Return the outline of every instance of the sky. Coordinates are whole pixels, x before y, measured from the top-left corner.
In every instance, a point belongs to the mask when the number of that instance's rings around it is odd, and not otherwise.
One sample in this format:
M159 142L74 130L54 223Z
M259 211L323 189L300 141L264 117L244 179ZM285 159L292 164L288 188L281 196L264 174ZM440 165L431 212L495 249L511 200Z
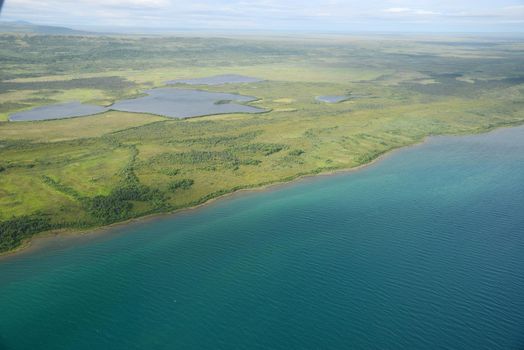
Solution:
M524 32L524 0L355 0L68 0L5 0L0 20L21 20L36 23L86 29L99 28L121 30L143 28L158 30L192 29L199 30L270 31L343 32Z

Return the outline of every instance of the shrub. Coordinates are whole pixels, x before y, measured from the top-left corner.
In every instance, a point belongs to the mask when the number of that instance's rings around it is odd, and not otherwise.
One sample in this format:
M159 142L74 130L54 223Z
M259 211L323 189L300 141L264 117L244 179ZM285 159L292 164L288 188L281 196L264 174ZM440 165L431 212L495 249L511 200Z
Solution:
M50 222L49 218L39 215L34 215L30 216L23 216L0 222L0 252L8 251L18 246L24 238L26 238L35 233L51 229L53 226Z
M305 151L301 149L296 149L289 152L290 157L291 156L299 156L306 152Z
M183 180L178 180L171 183L168 186L171 191L175 191L179 189L189 189L194 184L194 180L190 179L181 179Z

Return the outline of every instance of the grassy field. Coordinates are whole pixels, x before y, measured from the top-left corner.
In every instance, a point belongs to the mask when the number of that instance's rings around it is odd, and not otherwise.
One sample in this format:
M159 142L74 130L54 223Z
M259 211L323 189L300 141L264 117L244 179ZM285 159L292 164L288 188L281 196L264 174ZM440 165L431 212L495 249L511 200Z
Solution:
M94 227L145 215L194 205L231 191L292 179L302 175L353 167L367 163L390 150L419 142L429 135L479 133L501 126L524 123L524 42L510 39L454 38L355 38L331 37L300 39L216 39L194 38L80 37L0 34L0 226L0 252L12 249L34 233L56 228L79 228ZM145 89L164 86L166 80L201 77L225 73L243 74L265 79L260 83L197 87L202 89L256 96L259 100L250 104L271 110L260 115L238 114L176 120L145 114L109 112L94 116L41 122L6 122L10 113L52 103L75 100L107 106L118 99L137 96ZM318 95L341 95L351 93L356 97L336 105L315 101Z

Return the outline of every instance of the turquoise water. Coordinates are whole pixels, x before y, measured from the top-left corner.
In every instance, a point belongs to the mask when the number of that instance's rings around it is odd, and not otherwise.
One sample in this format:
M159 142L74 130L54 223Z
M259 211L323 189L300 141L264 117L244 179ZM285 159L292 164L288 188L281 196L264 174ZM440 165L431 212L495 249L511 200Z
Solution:
M0 260L0 349L524 349L524 126L471 137L438 137L421 146L400 151L370 167L354 173L310 179L269 191L238 195L197 210L115 229L112 233L59 240L39 250Z

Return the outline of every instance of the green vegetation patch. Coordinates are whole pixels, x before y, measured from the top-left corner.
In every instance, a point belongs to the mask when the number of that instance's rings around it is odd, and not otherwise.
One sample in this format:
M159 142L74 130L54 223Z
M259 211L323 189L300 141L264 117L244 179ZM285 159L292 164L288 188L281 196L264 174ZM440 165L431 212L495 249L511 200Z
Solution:
M168 190L175 191L181 189L183 190L188 189L192 187L194 183L194 180L190 179L182 179L170 183L168 187L170 189Z
M8 251L15 248L20 245L23 240L28 238L33 234L51 229L55 227L51 222L48 217L40 215L25 215L0 222L0 253Z
M0 93L8 91L27 90L61 90L87 88L88 89L97 89L113 91L122 91L136 85L135 83L124 78L116 76L112 76L108 77L102 77L84 78L67 80L45 81L23 82L0 82Z
M265 155L263 156L268 156L273 154L279 152L288 146L282 144L262 143L250 143L250 144L234 147L233 146L232 150L241 152L254 153L254 154L259 153Z
M414 144L431 135L480 133L497 127L522 124L524 120L523 44L518 40L483 39L483 45L473 45L470 38L456 38L452 41L390 38L359 40L336 37L310 38L306 46L302 40L249 38L244 40L236 39L93 36L0 35L0 155L0 252L13 249L35 233L56 228L94 227L145 215L191 206L236 190L291 180L299 176L353 167L370 162L390 150ZM136 96L147 89L165 86L166 80L212 76L220 74L236 74L259 77L265 81L254 84L234 84L200 87L207 91L233 93L257 97L256 105L269 111L258 115L236 114L177 120L144 114L113 111L94 116L42 122L2 122L13 111L69 100L109 105L122 96ZM339 104L317 103L315 96L350 95L353 99Z

